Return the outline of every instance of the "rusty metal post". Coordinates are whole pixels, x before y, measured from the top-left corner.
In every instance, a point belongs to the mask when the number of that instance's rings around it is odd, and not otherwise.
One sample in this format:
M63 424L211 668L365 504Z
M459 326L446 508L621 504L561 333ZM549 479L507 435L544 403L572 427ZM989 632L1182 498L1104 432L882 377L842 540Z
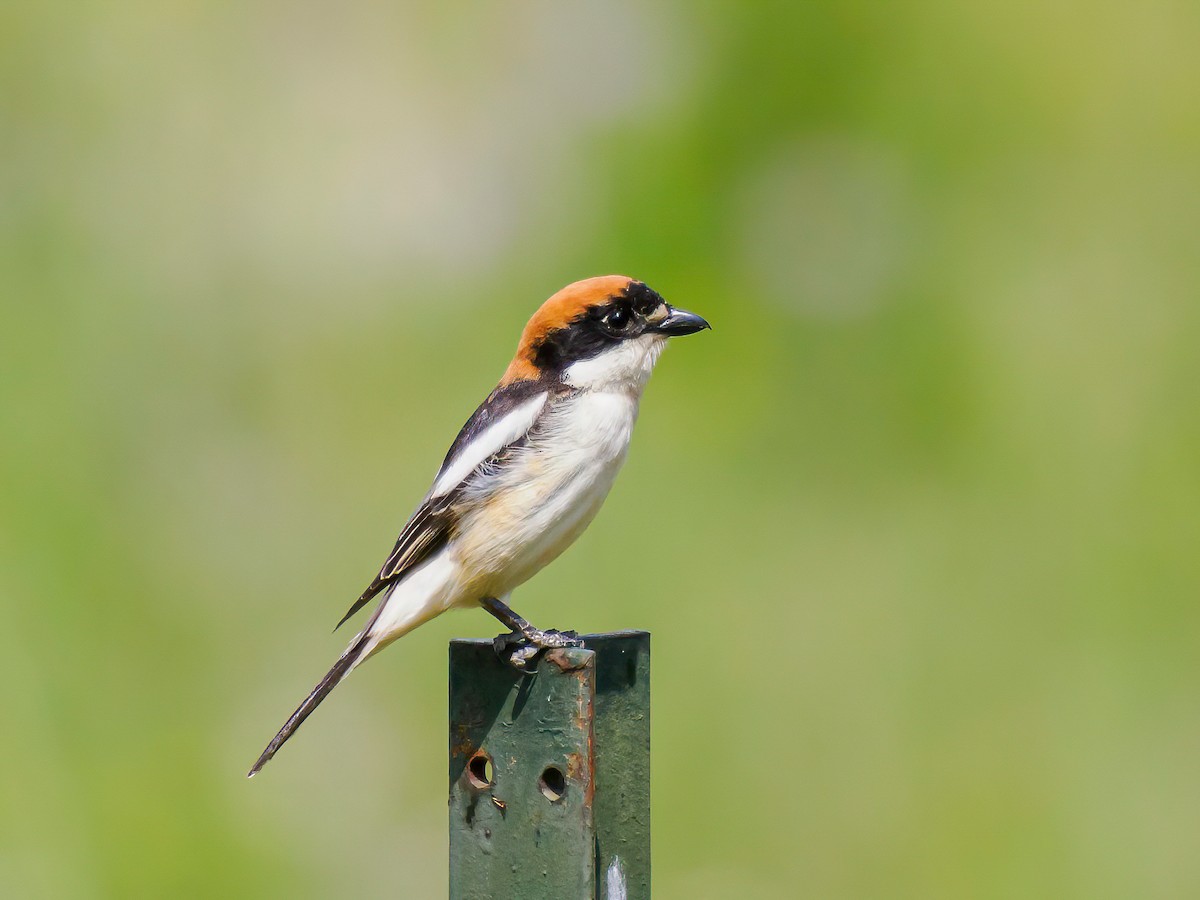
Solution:
M585 648L546 652L535 675L523 676L496 658L489 640L454 640L450 644L449 767L450 797L450 900L538 900L650 900L649 747L650 743L649 634L642 631L584 635Z

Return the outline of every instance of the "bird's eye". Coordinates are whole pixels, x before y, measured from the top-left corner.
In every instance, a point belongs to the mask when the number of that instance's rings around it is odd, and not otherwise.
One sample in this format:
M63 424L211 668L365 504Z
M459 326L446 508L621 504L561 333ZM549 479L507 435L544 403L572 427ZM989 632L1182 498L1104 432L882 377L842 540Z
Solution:
M622 306L614 309L610 312L606 318L606 323L611 329L619 331L624 329L630 324L631 316L629 309Z

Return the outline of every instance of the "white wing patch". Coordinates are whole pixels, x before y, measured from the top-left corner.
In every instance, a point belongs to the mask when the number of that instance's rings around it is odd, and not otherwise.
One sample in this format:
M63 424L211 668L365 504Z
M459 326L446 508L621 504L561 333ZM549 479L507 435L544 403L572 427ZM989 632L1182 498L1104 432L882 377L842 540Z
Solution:
M481 464L499 450L524 436L535 422L545 405L548 394L544 392L534 396L512 410L485 429L465 446L444 468L435 481L430 496L437 497L445 494L457 486Z

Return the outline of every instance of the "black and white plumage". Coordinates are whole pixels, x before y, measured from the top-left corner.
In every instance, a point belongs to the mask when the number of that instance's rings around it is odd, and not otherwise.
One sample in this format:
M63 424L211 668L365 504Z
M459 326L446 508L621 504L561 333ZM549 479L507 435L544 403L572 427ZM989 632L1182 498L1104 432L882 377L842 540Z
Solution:
M538 647L565 644L561 635L534 630L504 605L511 592L565 550L586 528L605 499L626 456L643 389L668 338L709 328L701 317L672 307L646 285L624 276L603 276L571 284L545 302L525 327L516 355L498 385L470 418L453 443L425 498L401 531L394 548L377 575L339 623L339 627L378 594L383 598L341 657L264 750L249 774L259 771L324 698L354 668L399 637L453 607L483 606Z

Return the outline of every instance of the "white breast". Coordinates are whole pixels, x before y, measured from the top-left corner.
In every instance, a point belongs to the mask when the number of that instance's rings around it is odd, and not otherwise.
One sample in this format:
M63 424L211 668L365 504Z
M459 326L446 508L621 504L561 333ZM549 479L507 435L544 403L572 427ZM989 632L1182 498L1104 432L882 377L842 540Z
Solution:
M520 449L477 507L462 521L454 550L473 583L467 594L482 592L496 597L507 594L559 555L586 528L605 499L626 456L638 408L638 398L629 393L589 391L557 403L546 414L528 445ZM477 597L465 597L463 602L474 602Z

